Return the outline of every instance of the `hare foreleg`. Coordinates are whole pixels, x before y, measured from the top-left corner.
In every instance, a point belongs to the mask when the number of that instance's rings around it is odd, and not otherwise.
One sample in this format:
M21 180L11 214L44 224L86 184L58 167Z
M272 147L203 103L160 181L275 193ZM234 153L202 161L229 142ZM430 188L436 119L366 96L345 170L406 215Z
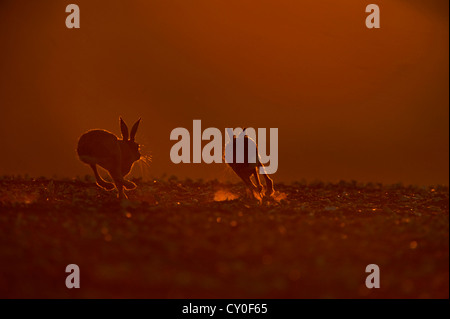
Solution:
M266 183L266 188L267 188L265 196L270 196L275 192L273 184L273 181L266 172L263 164L261 164L262 169L263 167L264 173L263 175Z
M113 179L118 192L118 198L121 199L127 199L127 197L125 193L124 192L124 181L123 177L120 172L120 170L114 169L109 171L110 174Z
M124 178L120 172L116 171L110 171L110 174L114 181L117 189L118 191L118 198L120 199L124 198L127 199L127 197L124 192L124 188L128 190L136 188L136 184L132 182L125 179Z
M253 170L252 174L254 177L257 184L256 187L258 192L262 197L261 191L262 193L263 187L261 183L259 174L258 169L258 167L255 167L254 172Z
M254 197L253 192L253 191L257 192L258 190L257 188L251 179L251 177L253 173L253 171L249 171L245 170L244 171L236 172L238 176L242 179L245 184L251 195L251 197Z

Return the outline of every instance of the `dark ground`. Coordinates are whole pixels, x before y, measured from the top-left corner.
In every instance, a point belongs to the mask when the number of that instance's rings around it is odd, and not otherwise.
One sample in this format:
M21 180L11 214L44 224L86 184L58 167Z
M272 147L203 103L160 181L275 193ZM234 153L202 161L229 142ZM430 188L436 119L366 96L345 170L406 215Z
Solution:
M137 182L138 189L128 192L129 200L119 203L114 193L101 190L88 180L58 180L0 177L0 298L292 298L449 298L449 192L447 187L411 187L352 183L275 185L278 192L275 200L261 204L238 196L246 192L242 185L171 179L167 181ZM78 264L81 272L81 288L68 290L65 285L65 266L72 263ZM381 289L367 289L365 285L365 266L376 263L381 269Z

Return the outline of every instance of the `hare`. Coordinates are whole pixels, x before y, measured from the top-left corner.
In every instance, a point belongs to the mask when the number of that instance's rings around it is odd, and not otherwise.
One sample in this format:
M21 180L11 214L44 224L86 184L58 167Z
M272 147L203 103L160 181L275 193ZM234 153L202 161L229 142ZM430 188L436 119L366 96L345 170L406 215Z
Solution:
M98 129L90 130L82 135L78 142L77 152L81 161L89 165L93 170L96 180L98 186L107 190L112 190L115 186L118 191L118 199L127 198L123 190L123 186L127 189L133 189L137 186L133 182L123 179L130 171L133 163L141 158L139 144L135 142L135 137L141 118L134 124L129 135L128 127L120 117L120 125L122 136L122 140L109 131ZM108 171L114 182L114 184L107 182L101 178L98 173L96 164L100 166Z
M245 127L244 130L236 137L233 133L232 140L230 135L230 142L225 145L225 153L232 152L233 156L232 162L226 162L230 167L244 182L251 192L255 191L261 198L264 196L271 196L275 192L273 184L273 180L269 177L267 173L263 174L266 185L266 190L263 195L263 187L260 180L259 168L262 167L265 173L264 165L260 161L257 145L255 141L247 135ZM238 163L236 158L237 142L239 139L243 139L244 153L244 158L243 163ZM249 153L249 149L257 150L254 154ZM251 179L253 175L256 182L256 186ZM251 157L256 156L256 159Z

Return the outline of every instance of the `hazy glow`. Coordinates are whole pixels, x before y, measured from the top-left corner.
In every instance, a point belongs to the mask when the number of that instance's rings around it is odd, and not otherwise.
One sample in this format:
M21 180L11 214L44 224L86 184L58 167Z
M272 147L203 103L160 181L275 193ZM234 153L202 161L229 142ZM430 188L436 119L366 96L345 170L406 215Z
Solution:
M58 1L2 1L0 5L0 28L2 43L0 54L0 150L0 174L16 174L72 176L90 174L89 168L78 161L75 150L78 137L88 129L103 128L119 134L118 116L130 121L142 116L142 122L136 139L152 152L153 160L145 174L143 163L135 165L134 174L159 177L163 174L193 178L228 178L220 164L174 165L170 160L170 131L176 127L191 127L193 119L201 119L204 127L279 127L279 168L274 177L276 182L302 179L336 181L341 179L392 183L397 182L421 184L448 183L449 142L448 45L448 1L392 1L380 0L381 30L365 29L365 5L357 1L240 0L224 1L134 1L120 2L79 0L82 28L75 30L65 28L65 4Z

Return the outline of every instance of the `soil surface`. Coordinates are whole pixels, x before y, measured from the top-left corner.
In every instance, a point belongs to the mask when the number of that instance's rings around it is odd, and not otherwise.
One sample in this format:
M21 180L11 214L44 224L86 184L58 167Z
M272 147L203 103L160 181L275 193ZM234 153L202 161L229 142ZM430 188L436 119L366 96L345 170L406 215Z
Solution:
M314 183L275 184L277 192L270 200L260 201L250 198L242 184L171 179L145 182L136 179L137 189L127 192L129 199L119 202L114 191L108 192L98 188L91 179L37 179L0 176L0 298L395 298L449 298L449 187L420 187L342 182L336 184ZM68 289L65 285L67 264L77 264L80 269L80 289ZM365 284L368 264L377 264L380 270L380 288L368 289Z

